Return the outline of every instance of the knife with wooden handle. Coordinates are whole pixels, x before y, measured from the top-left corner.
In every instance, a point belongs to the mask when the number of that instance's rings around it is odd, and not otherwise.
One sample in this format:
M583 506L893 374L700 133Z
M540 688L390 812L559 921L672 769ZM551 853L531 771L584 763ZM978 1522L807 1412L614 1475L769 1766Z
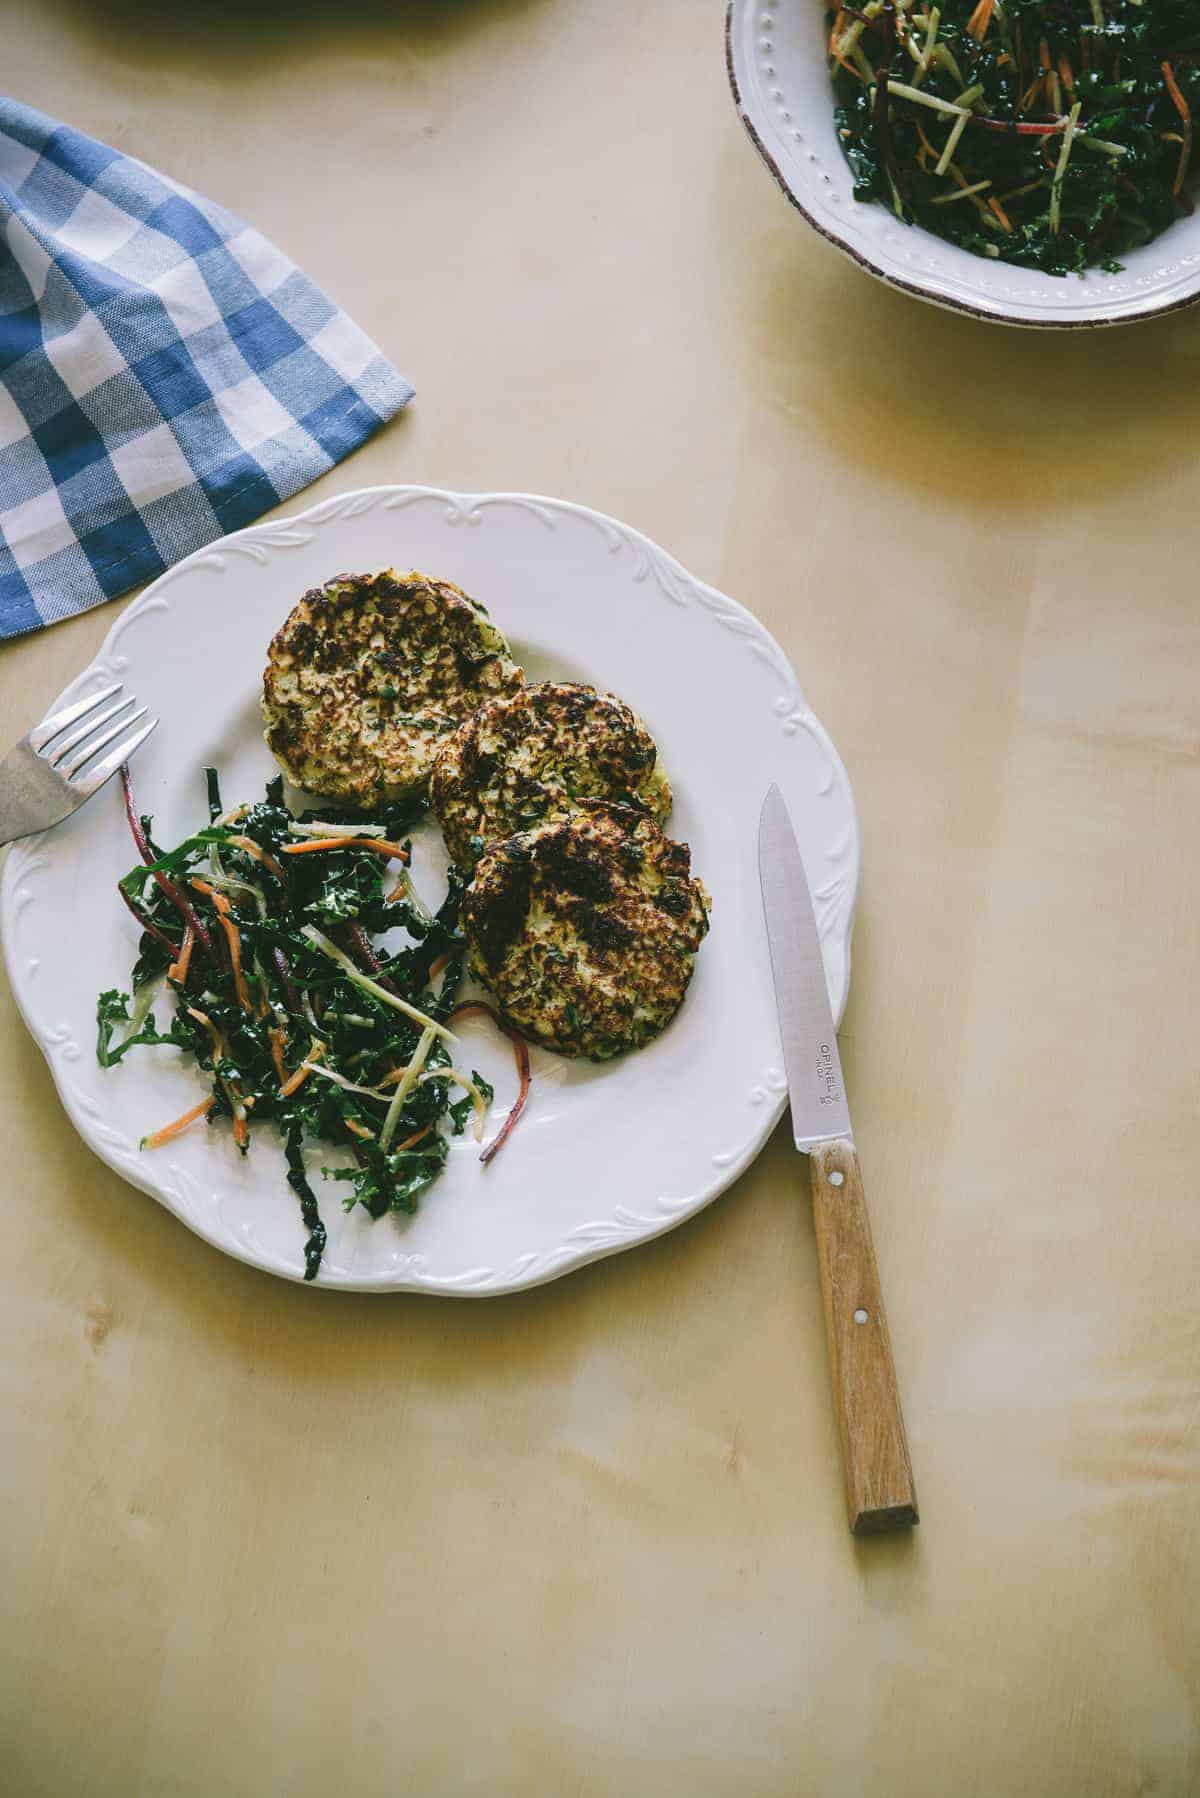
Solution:
M917 1501L859 1163L855 1149L822 953L803 862L782 794L772 785L763 804L759 830L759 867L796 1148L810 1158L813 1207L834 1401L842 1447L850 1530L863 1534L906 1528L918 1523Z

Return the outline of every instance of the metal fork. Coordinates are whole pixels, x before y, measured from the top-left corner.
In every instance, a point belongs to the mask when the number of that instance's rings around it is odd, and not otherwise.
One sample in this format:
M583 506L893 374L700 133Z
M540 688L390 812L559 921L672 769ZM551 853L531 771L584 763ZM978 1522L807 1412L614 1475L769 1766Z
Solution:
M122 699L123 683L117 683L51 714L0 760L0 844L50 828L69 816L109 780L150 736L159 719L149 718L146 706L129 713L138 704L132 695Z

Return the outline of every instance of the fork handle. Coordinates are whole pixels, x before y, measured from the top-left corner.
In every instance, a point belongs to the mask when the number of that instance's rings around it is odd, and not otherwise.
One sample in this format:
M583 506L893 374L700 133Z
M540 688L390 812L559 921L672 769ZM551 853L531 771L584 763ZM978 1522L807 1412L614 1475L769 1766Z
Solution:
M857 1535L906 1528L919 1522L916 1495L858 1157L850 1140L835 1140L814 1147L810 1154L814 1219L835 1407L841 1440L850 1530Z
M0 845L47 829L68 817L81 802L47 762L31 748L27 737L12 748L0 762Z

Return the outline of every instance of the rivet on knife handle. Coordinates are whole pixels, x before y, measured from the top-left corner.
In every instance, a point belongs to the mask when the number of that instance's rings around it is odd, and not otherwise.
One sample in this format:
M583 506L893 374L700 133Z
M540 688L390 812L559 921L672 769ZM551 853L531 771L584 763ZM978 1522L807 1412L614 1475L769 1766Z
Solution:
M917 1502L888 1331L857 1154L849 1140L835 1140L814 1146L811 1152L812 1197L834 1400L842 1448L849 1523L855 1535L910 1527L918 1521Z

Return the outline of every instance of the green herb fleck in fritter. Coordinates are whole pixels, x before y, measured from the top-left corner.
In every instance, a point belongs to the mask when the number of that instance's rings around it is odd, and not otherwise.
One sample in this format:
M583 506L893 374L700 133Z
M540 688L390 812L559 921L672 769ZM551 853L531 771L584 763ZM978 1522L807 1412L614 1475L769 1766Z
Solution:
M582 798L594 798L630 804L662 823L671 808L671 789L658 761L655 743L638 716L620 700L582 684L541 682L485 704L445 742L434 765L430 792L450 853L459 866L472 866L485 845L571 811Z
M273 638L264 675L263 702L267 743L293 783L307 792L357 806L389 804L424 794L439 745L482 702L520 686L523 679L505 640L479 604L450 582L388 569L374 575L342 575L305 594Z
M668 839L652 819L628 807L584 799L575 812L487 847L462 902L462 926L470 945L470 970L492 990L505 1017L527 1037L564 1054L606 1059L647 1043L667 1026L685 997L697 951L708 928L709 895L691 873L688 846Z

